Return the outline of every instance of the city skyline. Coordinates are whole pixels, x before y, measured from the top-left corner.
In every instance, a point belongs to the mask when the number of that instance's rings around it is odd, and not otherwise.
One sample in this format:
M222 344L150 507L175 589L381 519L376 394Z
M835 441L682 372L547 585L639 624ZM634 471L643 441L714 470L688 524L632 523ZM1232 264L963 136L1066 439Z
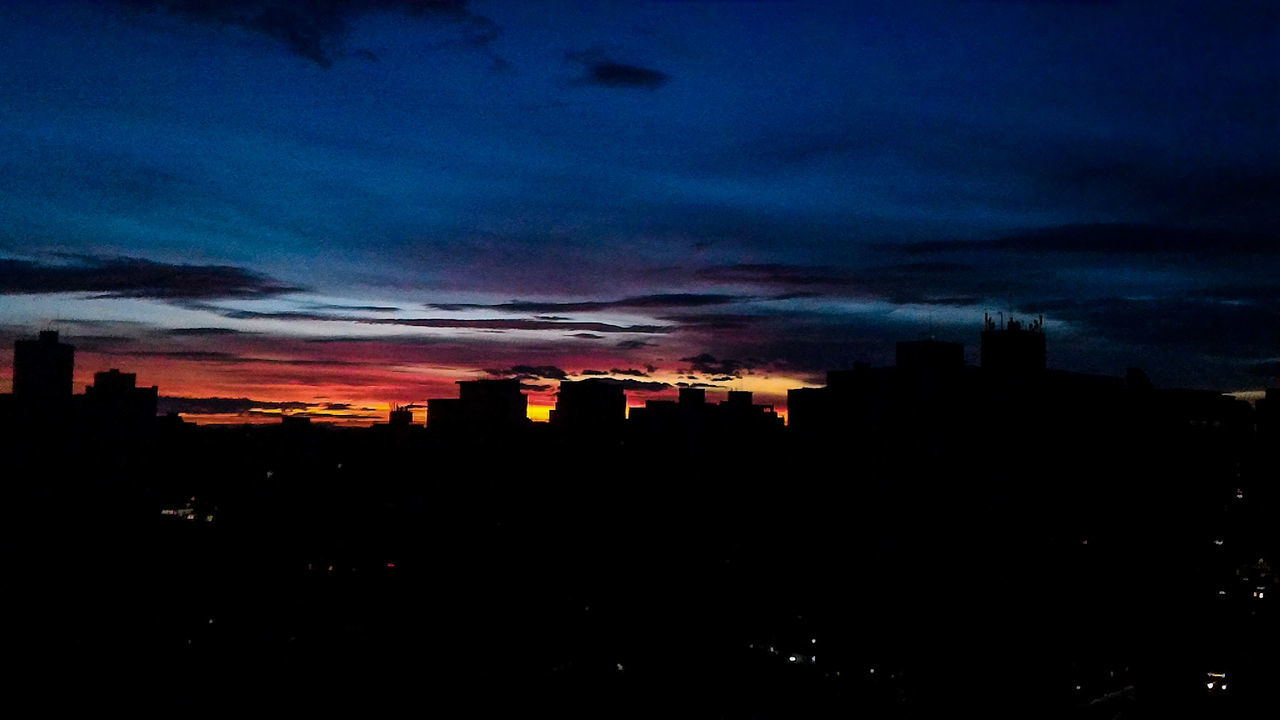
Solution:
M1159 10L1123 2L861 4L728 2L561 3L535 8L520 2L346 3L128 1L12 3L0 8L0 100L7 148L0 185L0 364L10 365L13 342L52 328L77 347L76 390L116 366L169 397L244 399L260 410L344 414L361 423L384 419L388 406L454 396L456 381L520 376L529 388L531 417L546 419L558 381L610 376L627 384L630 403L674 395L680 382L750 392L783 410L788 389L822 384L825 370L891 364L894 342L928 336L964 343L967 362L976 366L981 313L1045 317L1050 367L1115 376L1139 365L1157 385L1258 393L1280 378L1280 246L1276 233L1280 186L1277 8L1270 3L1162 4Z

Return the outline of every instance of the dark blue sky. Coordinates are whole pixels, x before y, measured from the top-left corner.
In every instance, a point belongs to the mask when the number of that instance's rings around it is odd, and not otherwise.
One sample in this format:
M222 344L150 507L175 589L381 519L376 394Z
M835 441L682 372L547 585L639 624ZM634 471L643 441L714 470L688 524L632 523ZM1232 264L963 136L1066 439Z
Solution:
M930 333L974 347L983 311L1045 314L1052 366L1111 374L1139 364L1160 384L1247 390L1275 384L1280 356L1280 7L1274 3L982 2L382 2L133 0L125 2L4 2L0 13L0 322L12 337L49 325L80 339L82 372L110 363L142 365L170 395L236 394L295 402L316 398L417 400L445 392L453 379L522 367L532 382L596 369L651 383L700 382L773 394L856 360L887 362L894 341Z

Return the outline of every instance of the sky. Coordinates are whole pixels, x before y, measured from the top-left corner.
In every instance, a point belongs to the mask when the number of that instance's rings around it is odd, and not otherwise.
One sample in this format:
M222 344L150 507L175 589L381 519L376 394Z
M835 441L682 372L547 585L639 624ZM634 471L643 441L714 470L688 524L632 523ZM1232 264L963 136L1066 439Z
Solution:
M387 406L456 396L455 380L521 377L536 420L545 418L559 380L609 376L625 384L632 405L687 385L747 391L783 410L786 389L822 383L826 369L892 362L895 341L928 337L963 342L974 365L983 313L1045 317L1050 367L1117 376L1138 365L1160 386L1252 391L1280 384L1280 8L1272 2L1091 1L849 2L718 0L608 2L274 0L7 1L0 3L0 364L11 365L13 341L52 328L77 347L76 391L113 366L159 388L163 407L205 421L267 419L286 411L362 423L384 418Z

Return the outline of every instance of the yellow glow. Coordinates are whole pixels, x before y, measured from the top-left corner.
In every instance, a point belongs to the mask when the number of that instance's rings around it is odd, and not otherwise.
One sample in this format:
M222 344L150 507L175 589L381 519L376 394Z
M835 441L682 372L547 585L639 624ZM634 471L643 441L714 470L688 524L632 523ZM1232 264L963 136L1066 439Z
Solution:
M529 404L527 410L527 416L531 421L538 422L548 422L552 406L537 405Z

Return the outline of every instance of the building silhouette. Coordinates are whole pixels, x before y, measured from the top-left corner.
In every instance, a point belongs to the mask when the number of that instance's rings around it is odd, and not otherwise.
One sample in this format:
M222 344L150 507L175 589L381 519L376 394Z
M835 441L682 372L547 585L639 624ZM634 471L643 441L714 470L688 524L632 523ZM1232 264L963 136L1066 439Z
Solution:
M389 425L392 427L407 427L412 425L412 411L406 407L393 405L389 414Z
M620 437L626 417L626 396L621 384L603 377L577 381L560 381L556 404L550 418L552 424L566 432L574 434L609 435Z
M988 372L1011 374L1025 374L1045 371L1046 367L1046 346L1042 317L1028 323L1024 323L1012 318L1005 322L1002 317L999 326L988 313L984 318L984 325L981 334L981 367Z
M453 434L461 433L474 439L481 440L517 432L528 425L527 410L527 396L522 393L519 379L489 379L485 380L458 381L459 395L458 399L428 399L428 426L432 431Z
M57 331L41 331L36 340L19 340L15 342L13 368L13 394L19 398L37 400L68 400L73 392L74 346L59 341Z
M705 388L684 387L679 390L678 400L649 400L643 408L633 408L629 422L629 436L633 442L654 447L666 447L678 453L695 454L764 441L776 441L784 427L782 421L771 405L754 404L752 392L744 391L730 391L726 400L719 403L707 403Z
M86 387L84 397L84 407L90 421L100 425L136 427L151 423L156 417L158 394L158 386L138 387L135 373L125 373L113 368L107 371L95 373L93 384Z

